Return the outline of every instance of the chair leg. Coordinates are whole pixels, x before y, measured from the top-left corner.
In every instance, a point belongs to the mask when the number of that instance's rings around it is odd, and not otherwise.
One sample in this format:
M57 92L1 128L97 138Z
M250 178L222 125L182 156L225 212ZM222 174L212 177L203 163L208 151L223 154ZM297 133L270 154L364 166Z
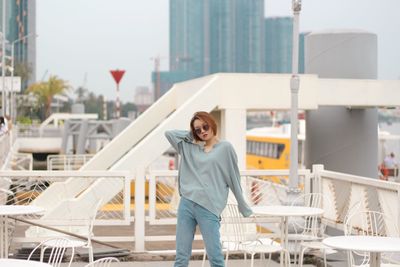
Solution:
M290 259L290 254L288 250L284 249L282 249L284 255L282 259L281 258L281 262L283 260L285 260L286 263L284 265L289 267L291 266Z
M44 249L41 248L40 251L40 262L43 262L44 258Z
M294 244L294 263L296 266L297 260L296 262L297 258L297 242L295 239Z
M254 265L254 255L256 254L252 253L251 256L251 267L255 266Z
M286 250L286 253L285 253L287 257L287 266L290 267L291 266L290 259L290 254L288 250Z
M204 252L203 256L202 265L200 266L204 267L205 266L206 256L206 252Z
M94 256L93 247L91 246L88 247L89 259L89 263L92 263L94 260Z
M228 267L229 251L229 249L227 249L226 258L225 262L225 266Z
M267 266L268 267L269 267L271 261L272 253L269 253L268 261Z
M299 266L302 267L303 265L304 256L305 252L307 249L307 247L305 247L302 249L301 250L299 257ZM301 246L300 247L301 249Z
M324 267L327 267L327 260L326 253L325 249L323 249L323 253L324 263Z

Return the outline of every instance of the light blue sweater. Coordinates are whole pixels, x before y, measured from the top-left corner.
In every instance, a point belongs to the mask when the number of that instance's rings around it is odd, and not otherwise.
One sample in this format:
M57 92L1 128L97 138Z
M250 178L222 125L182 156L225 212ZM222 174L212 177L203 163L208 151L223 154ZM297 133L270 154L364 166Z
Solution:
M227 203L229 188L231 189L238 203L239 210L243 216L247 217L251 215L252 211L245 201L242 193L242 189L240 183L240 175L237 163L237 156L232 145L226 141L221 141L214 145L213 149L209 152L204 152L202 145L194 143L192 135L189 131L179 130L165 131L165 135L170 143L177 151L181 156L181 160L179 170L179 191L180 195L200 205L219 217Z

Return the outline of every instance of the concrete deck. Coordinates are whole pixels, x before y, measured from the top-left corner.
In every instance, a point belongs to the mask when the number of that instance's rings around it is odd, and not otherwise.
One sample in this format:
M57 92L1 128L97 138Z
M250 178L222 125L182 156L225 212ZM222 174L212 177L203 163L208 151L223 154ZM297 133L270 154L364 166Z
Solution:
M111 263L111 267L161 267L159 266L166 267L173 267L174 263L173 261L160 261L142 262L138 261L136 262L123 262L112 264ZM246 265L244 260L229 260L229 267L242 267L250 265L250 260L247 260L247 264ZM191 261L189 265L189 267L200 267L202 263L202 261L197 260L195 261ZM254 267L257 267L266 266L266 263L259 260L255 260L255 262ZM73 267L84 267L86 263L74 263L70 266ZM269 266L273 267L277 267L281 265L280 264L276 262L271 261L271 263ZM305 267L316 266L314 265L302 265ZM209 267L210 266L207 261L205 267ZM66 264L62 264L62 267L66 267L68 265Z

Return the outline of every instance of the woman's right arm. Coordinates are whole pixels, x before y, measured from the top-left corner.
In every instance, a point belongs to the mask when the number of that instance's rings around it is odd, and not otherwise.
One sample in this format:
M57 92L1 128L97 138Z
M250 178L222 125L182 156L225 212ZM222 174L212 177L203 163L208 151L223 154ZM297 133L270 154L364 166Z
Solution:
M186 130L169 130L165 132L165 135L169 142L179 154L180 152L180 146L179 144L184 141L187 142L192 142L193 140L193 138L191 132Z

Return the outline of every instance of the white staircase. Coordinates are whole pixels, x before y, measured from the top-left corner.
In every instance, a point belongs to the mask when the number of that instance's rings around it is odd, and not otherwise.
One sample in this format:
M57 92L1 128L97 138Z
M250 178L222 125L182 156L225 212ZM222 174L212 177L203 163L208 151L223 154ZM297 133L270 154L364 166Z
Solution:
M210 111L216 108L218 102L217 91L209 86L215 79L198 79L199 87L185 88L185 82L173 88L129 126L93 157L81 170L124 170L135 171L138 166L148 166L167 150L170 146L163 134L167 129L184 128L189 128L189 122L194 112L199 110ZM63 182L54 183L31 203L45 208L46 212L42 219L46 220L59 219L64 215L58 211L69 210L68 218L82 218L82 214L91 214L84 207L89 207L88 203L101 199L106 203L123 189L123 184L121 180L102 178L96 180L71 178ZM26 236L33 236L37 234L37 230L33 228L26 231ZM58 196L59 202L54 202L54 195Z

